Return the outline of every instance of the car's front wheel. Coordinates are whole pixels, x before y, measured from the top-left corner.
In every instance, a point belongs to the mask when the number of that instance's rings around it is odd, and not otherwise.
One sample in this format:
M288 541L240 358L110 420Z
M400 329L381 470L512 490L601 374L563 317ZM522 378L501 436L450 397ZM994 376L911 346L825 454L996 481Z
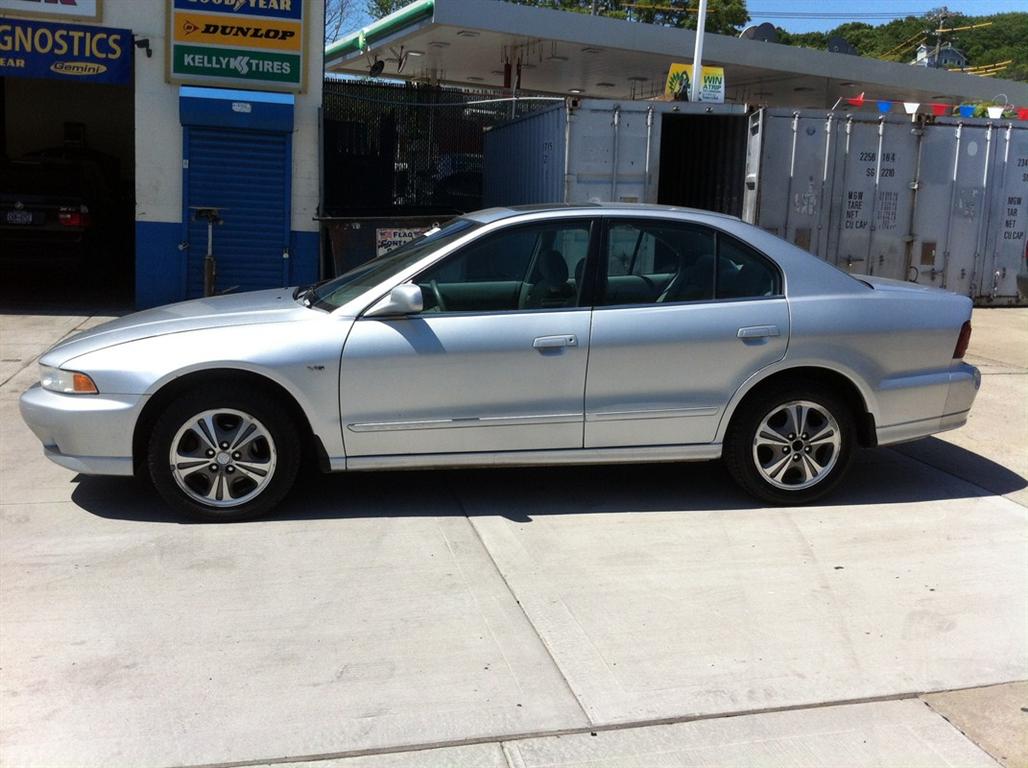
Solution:
M783 505L808 503L827 494L840 482L851 460L854 442L854 423L849 408L832 393L798 387L784 387L750 399L734 417L725 440L723 455L729 472L742 488L762 501Z
M230 393L220 386L192 390L172 402L156 422L149 445L148 460L151 477L157 490L171 506L190 517L206 521L234 521L256 517L268 512L287 494L295 479L300 461L301 446L296 428L288 418L287 411L272 397L258 390Z

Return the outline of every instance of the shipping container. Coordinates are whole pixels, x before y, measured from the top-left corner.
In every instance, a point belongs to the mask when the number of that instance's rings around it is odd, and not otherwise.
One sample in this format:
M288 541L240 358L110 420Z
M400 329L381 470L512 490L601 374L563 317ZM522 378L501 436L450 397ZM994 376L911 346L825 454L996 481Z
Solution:
M929 120L922 116L856 114L768 109L750 115L744 218L853 273L903 279L946 289L973 297L980 304L1017 304L1017 273L1025 269L1028 216L1028 128L1003 120L940 118Z
M746 108L741 105L716 105L679 102L572 100L489 129L485 134L483 200L485 206L542 203L605 201L663 203L716 210L739 215L742 209L745 160Z
M765 108L748 114L744 106L638 101L569 100L562 104L489 129L485 137L483 200L486 205L604 201L660 203L693 207L737 215L848 271L922 283L969 295L980 304L1018 304L1017 274L1026 271L1028 210L1028 128L1011 121Z

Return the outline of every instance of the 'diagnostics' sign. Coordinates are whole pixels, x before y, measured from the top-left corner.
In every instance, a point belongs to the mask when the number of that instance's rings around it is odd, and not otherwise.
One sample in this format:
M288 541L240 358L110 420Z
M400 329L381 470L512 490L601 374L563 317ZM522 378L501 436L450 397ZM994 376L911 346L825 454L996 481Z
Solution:
M77 82L124 84L131 82L133 42L132 34L130 30L7 17L0 17L0 76L73 80Z
M170 82L292 92L304 91L306 80L306 45L303 0L168 0L167 9L169 26L168 77Z
M665 96L675 100L688 101L692 80L694 76L692 64L673 63L669 69L665 87ZM702 66L702 80L699 92L699 101L717 103L723 103L725 99L725 76L723 67Z

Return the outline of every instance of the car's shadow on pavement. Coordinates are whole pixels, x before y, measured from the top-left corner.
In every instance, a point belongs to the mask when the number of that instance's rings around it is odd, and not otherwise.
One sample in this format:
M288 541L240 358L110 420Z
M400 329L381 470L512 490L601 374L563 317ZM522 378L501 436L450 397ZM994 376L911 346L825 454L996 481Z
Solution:
M525 523L540 515L669 512L704 512L754 509L763 506L736 488L720 462L691 463L346 473L326 475L313 471L302 472L294 489L270 520L466 515L473 516L497 515ZM860 451L844 483L819 506L868 506L1008 494L1026 487L1028 481L995 462L933 437L904 448L906 456L894 450ZM148 483L132 479L79 476L71 499L84 510L104 518L157 523L186 522L165 505ZM933 467L959 468L966 481Z

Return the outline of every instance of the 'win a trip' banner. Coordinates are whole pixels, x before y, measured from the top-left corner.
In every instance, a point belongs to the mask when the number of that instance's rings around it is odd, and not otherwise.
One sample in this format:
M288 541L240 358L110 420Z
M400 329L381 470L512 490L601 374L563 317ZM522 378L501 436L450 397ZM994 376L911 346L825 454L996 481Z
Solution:
M293 92L303 91L305 84L305 35L302 0L168 0L170 36L168 71L171 82Z

